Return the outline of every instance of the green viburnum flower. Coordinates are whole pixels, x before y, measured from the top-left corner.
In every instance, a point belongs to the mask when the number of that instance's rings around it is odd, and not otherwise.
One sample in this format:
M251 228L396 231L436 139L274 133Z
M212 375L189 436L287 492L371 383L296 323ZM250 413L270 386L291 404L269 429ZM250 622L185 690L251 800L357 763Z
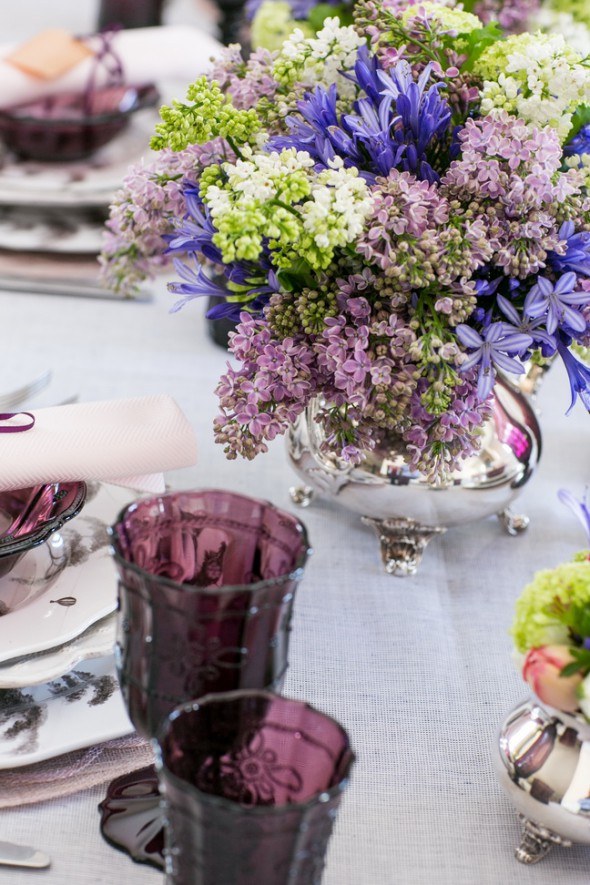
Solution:
M284 0L264 0L254 16L251 27L251 42L254 49L264 48L270 51L280 50L285 40L298 28L306 38L314 36L314 31L306 21L297 21L292 17L290 4Z
M518 652L525 653L532 648L550 644L565 645L571 644L568 628L552 609L557 600L564 607L569 605L590 606L590 561L586 559L562 564L551 570L544 570L536 573L533 580L524 590L516 603L515 617L511 632Z
M255 142L262 128L261 122L255 110L238 110L232 104L230 99L223 94L218 83L202 76L189 86L186 99L190 104L174 101L171 106L164 106L159 110L162 122L156 126L156 134L151 141L152 150L160 150L167 147L175 151L183 150L191 144L203 144L217 137L224 137L233 145L242 145Z
M485 50L474 65L473 72L484 80L480 113L484 116L500 108L539 128L548 125L557 131L562 141L566 140L571 130L573 114L580 106L590 103L590 67L583 64L580 55L568 46L561 34L523 33L494 43Z
M213 238L226 264L237 259L255 261L262 253L264 240L268 242L274 265L280 269L289 268L301 259L313 270L326 269L331 265L337 248L346 246L358 237L371 206L368 186L355 169L346 169L334 160L334 168L315 173L313 160L308 153L291 148L280 152L248 154L247 159L207 168L201 178L201 195L208 206L217 231Z

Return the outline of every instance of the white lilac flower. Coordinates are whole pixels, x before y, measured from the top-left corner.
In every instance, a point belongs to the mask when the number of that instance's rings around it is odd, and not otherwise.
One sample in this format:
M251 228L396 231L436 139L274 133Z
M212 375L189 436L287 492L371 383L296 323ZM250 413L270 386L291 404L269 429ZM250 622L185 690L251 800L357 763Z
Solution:
M566 44L562 35L535 33L528 33L510 37L504 41L499 41L488 48L475 63L475 73L483 77L484 83L482 93L481 112L484 116L501 109L540 128L548 124L557 131L562 142L566 139L571 129L573 114L579 106L590 103L590 69L582 63L582 58Z
M313 38L306 38L301 29L296 29L283 45L273 67L273 76L284 87L288 88L298 81L312 87L316 85L327 87L334 83L338 83L340 98L354 98L356 86L341 76L341 72L352 68L356 59L357 50L365 41L352 26L341 26L338 18L327 18L322 29Z

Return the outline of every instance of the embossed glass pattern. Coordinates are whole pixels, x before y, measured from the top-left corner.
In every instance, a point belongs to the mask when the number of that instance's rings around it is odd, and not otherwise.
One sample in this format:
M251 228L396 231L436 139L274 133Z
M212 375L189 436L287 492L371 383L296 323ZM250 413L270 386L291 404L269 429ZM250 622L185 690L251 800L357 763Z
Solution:
M132 721L142 735L153 736L160 721L178 704L211 692L229 691L239 688L280 688L287 665L288 640L294 595L309 552L305 527L293 516L268 503L226 491L209 490L173 493L136 502L124 510L111 530L113 550L119 574L119 597L118 640L116 649L120 682Z
M47 483L21 489L0 492L0 577L10 572L23 555L32 548L40 544L80 511L84 504L88 488L84 482L64 482L62 483Z
M235 691L224 695L211 695L176 709L162 726L155 746L157 765L166 818L166 882L170 885L315 885L321 882L326 850L338 808L354 759L347 734L339 723L305 703L264 692Z

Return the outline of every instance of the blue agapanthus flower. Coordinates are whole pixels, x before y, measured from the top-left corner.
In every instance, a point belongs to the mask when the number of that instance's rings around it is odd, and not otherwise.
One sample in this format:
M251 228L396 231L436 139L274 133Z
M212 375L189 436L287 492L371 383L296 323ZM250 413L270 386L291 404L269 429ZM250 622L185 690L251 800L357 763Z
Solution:
M566 220L561 226L558 233L561 240L566 240L566 251L562 256L553 251L548 252L548 262L555 271L560 273L571 271L581 275L590 276L590 231L576 231L574 223Z
M194 264L194 268L175 258L173 264L182 282L173 282L168 285L169 292L183 296L172 308L172 312L178 311L190 301L202 297L225 300L208 309L207 317L213 319L227 318L238 322L241 311L247 306L248 312L259 313L273 293L280 290L278 280L266 255L261 255L256 264L244 261L223 262L221 252L212 240L216 230L211 220L208 208L201 200L198 187L188 182L183 189L187 214L174 233L165 237L168 243L167 254L189 255ZM212 279L203 267L197 255L214 264L218 270L217 280Z
M527 316L534 318L540 317L544 319L547 331L552 334L559 329L565 330L567 334L580 335L585 334L587 327L587 322L580 310L575 308L586 304L588 300L588 293L576 291L577 277L573 271L569 271L561 276L555 283L545 277L538 277L536 282L529 291L524 301L524 311Z
M432 71L431 66L425 67L418 80L414 79L410 65L403 59L393 68L385 72L367 47L360 47L354 70L343 75L358 86L361 95L353 104L354 114L339 115L337 108L338 90L334 84L328 89L318 87L297 104L298 114L289 115L286 121L290 131L288 135L269 139L268 150L279 150L292 147L309 152L319 165L326 167L336 154L343 159L346 166L356 166L369 181L378 175L385 176L394 168L411 172L419 178L432 182L439 178L430 161L429 155L449 130L451 115L450 106L440 94L440 84L428 85Z
M513 358L522 355L534 344L531 335L525 334L505 323L497 322L489 325L481 334L468 324L459 324L456 328L457 336L460 342L471 351L467 359L461 366L461 373L476 367L478 368L477 394L480 401L485 401L491 393L495 379L495 368L514 374L522 374L524 369L521 361Z
M590 122L580 129L578 133L564 147L564 155L569 156L580 155L590 153Z
M568 376L572 398L566 413L568 415L576 402L579 396L586 409L590 411L590 367L589 367L577 360L565 342L560 337L557 342L557 349L564 363Z

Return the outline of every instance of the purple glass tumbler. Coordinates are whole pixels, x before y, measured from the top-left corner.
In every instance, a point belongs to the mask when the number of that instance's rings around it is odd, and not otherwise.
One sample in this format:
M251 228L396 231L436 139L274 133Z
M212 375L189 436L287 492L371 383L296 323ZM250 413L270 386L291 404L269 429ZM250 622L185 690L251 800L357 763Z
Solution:
M129 715L139 733L152 738L160 722L175 706L208 693L247 688L279 690L286 672L290 624L295 591L310 551L305 527L299 520L269 503L223 490L194 490L137 500L122 511L110 530L113 553L119 576L118 636L115 650L119 679Z
M165 868L167 885L320 885L327 847L340 801L354 760L348 737L339 723L305 703L264 692L243 690L224 694L211 695L176 708L162 725L154 745L166 824Z

